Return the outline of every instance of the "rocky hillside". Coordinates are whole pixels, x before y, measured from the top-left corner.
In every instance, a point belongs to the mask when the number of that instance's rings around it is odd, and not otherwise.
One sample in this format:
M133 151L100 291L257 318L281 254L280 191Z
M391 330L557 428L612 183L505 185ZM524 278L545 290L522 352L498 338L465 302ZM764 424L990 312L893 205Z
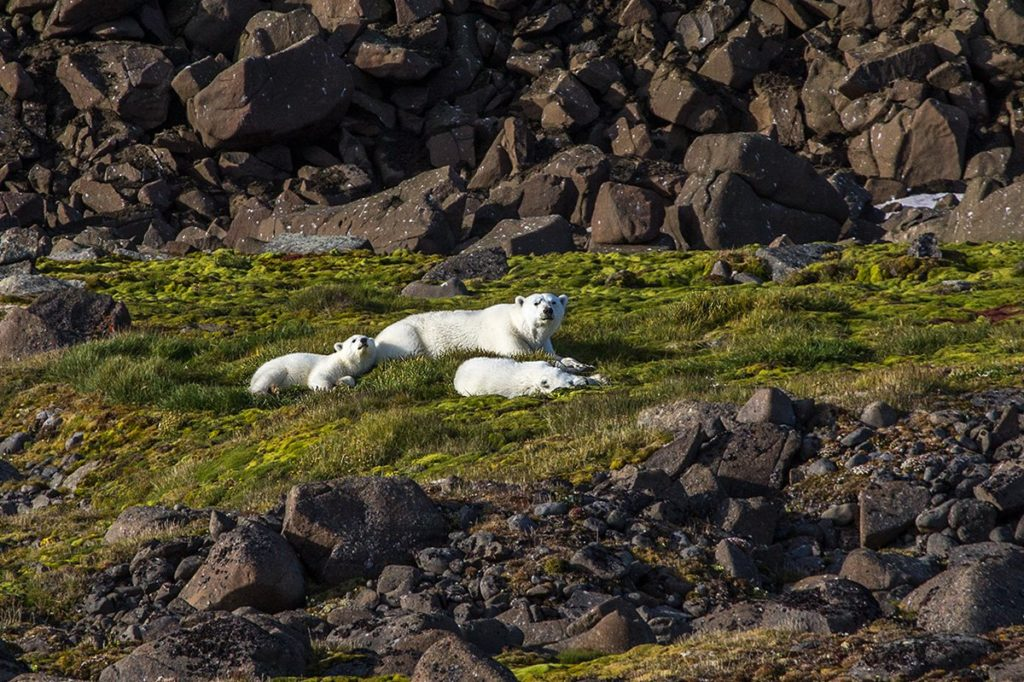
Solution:
M7 301L71 347L4 361L0 398L0 627L5 680L32 670L70 680L293 678L455 680L887 679L950 675L965 679L1013 679L1019 675L1024 626L1021 511L1021 311L1024 247L1014 244L938 248L927 240L907 245L814 247L816 262L800 267L810 247L791 246L711 252L449 258L403 253L293 257L219 252L165 260L36 261L41 274L4 279ZM596 364L610 383L539 398L459 397L450 382L461 357L388 363L371 371L354 389L251 397L246 380L263 360L287 351L319 349L355 332L372 332L413 311L488 305L537 288L571 292L568 317L553 341L558 351ZM464 278L471 296L419 299L399 293L431 272Z
M482 240L514 254L574 250L731 247L787 235L796 242L938 233L942 241L1021 238L1022 184L1016 183L1022 146L1021 55L1024 14L1014 1L939 4L909 0L826 2L815 0L633 0L629 2L472 0L9 0L0 24L0 183L1 262L23 253L78 260L102 253L174 255L226 245L252 252L316 248L281 237L295 233L334 237L330 247L450 253ZM871 207L911 191L966 192L960 208L952 197L938 211L909 210L888 219Z

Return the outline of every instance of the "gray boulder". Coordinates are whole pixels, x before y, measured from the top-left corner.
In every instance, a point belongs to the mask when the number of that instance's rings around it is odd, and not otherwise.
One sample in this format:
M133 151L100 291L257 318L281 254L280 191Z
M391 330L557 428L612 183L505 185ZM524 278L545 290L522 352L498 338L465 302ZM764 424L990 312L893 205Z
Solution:
M947 569L918 587L903 600L904 607L917 613L917 625L930 632L943 633L982 634L998 628L1024 624L1024 549L1008 543L985 542L957 547L950 550Z
M183 682L216 679L247 679L303 675L311 653L308 635L296 631L263 614L240 610L235 613L201 613L182 621L180 628L159 639L141 645L124 658L103 670L99 678L103 682L137 682L141 680L174 679Z
M232 610L239 607L248 606L270 613L301 607L304 603L305 583L300 562L285 538L260 524L244 523L234 529L219 536L203 564L181 591L179 597L199 610Z
M351 578L378 573L385 565L410 560L412 552L445 539L446 527L442 515L417 484L408 478L350 477L328 482L299 485L291 489L286 500L283 533L317 580L332 585Z
M99 338L127 329L131 322L129 312L125 305L106 295L93 293L83 289L71 288L42 295L26 308L13 308L0 322L0 358L20 358L36 353L52 350L88 340Z

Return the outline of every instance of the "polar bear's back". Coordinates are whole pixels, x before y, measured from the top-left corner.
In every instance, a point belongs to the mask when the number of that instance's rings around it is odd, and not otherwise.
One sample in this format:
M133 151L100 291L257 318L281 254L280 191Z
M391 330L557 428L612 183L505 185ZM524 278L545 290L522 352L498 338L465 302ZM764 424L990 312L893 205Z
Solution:
M457 370L454 379L454 385L457 392L463 396L486 395L500 395L508 398L540 392L539 381L554 370L547 362L537 361L521 362L506 358L480 358L470 359L462 363Z
M499 304L480 310L436 311L411 315L385 328L376 337L379 357L386 358L422 354L436 357L447 353L466 350L477 350L502 354L511 353L525 353L533 350L523 343L514 324L518 314L516 304Z

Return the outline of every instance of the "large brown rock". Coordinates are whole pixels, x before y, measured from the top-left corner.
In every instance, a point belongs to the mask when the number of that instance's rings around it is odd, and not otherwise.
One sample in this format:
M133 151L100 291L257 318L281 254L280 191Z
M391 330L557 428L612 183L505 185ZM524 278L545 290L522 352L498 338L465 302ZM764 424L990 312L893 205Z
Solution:
M516 678L507 668L489 659L475 646L453 635L448 635L441 638L427 649L417 663L411 678L411 682L462 682L467 679L482 682L515 682Z
M90 43L72 50L58 61L57 78L70 95L75 107L82 111L99 109L111 111L123 120L146 129L156 128L166 120L173 65L160 50L150 46L128 43Z
M199 610L231 610L247 605L269 613L301 607L304 601L305 583L300 563L293 549L282 536L261 525L244 523L232 530L219 536L201 567L181 591L179 597Z
M600 244L634 244L652 241L660 234L665 213L663 200L654 192L635 186L606 181L599 190L591 222L591 236L593 241Z
M985 542L957 547L951 550L947 569L926 582L909 594L903 601L903 607L917 613L917 625L931 632L982 634L997 628L1024 624L1024 550L1008 543Z
M308 634L300 633L263 614L202 613L182 621L181 627L160 638L141 645L116 663L104 669L98 678L104 682L134 682L162 679L172 680L257 679L303 675L311 653Z
M969 124L968 116L960 108L929 98L914 110L905 109L886 122L874 124L851 142L849 158L854 171L865 176L896 179L908 186L921 186L939 180L959 180L963 171Z
M699 136L691 145L684 160L685 169L690 173L676 201L681 208L668 214L666 229L677 241L704 248L728 248L753 243L766 243L785 233L796 243L836 240L849 211L843 199L825 178L817 174L813 166L763 135L750 133Z
M357 68L367 74L377 78L401 81L419 81L441 66L440 61L431 54L390 41L383 34L375 33L366 33L349 52L349 57Z
M188 102L188 119L208 147L242 148L275 142L332 126L346 110L351 98L352 80L345 64L321 38L310 37L288 48L265 57L252 57L241 60L222 72Z
M19 358L105 336L127 329L131 322L129 312L125 305L106 295L96 294L83 289L70 289L41 296L26 308L13 308L0 322L0 358L9 359Z
M1024 222L1019 219L1024 213L1024 182L1019 181L1002 188L996 188L988 179L979 179L971 182L963 199L951 215L947 229L936 231L942 241L973 241L977 242L1015 240L1024 240Z
M464 180L451 168L447 167L423 173L380 193L340 206L316 207L275 215L262 221L255 234L238 236L251 236L266 242L278 234L290 233L310 235L348 235L368 239L375 251L385 253L400 249L414 250L425 253L447 253L451 251L461 228L466 199Z
M722 106L713 95L708 94L697 82L696 78L689 72L665 62L656 70L649 87L649 106L654 115L670 123L679 124L690 130L700 133L714 132L727 129L727 121Z
M346 579L378 573L385 565L411 559L411 552L445 539L446 528L442 515L415 482L405 478L351 477L328 482L302 485L292 488L287 496L283 532L317 580L329 584L336 584Z
M133 11L145 1L143 0L58 0L51 10L41 37L46 39L71 36L85 31L94 25L115 20Z
M984 12L985 21L992 36L1001 41L1015 45L1024 45L1024 5L1018 0L990 0Z

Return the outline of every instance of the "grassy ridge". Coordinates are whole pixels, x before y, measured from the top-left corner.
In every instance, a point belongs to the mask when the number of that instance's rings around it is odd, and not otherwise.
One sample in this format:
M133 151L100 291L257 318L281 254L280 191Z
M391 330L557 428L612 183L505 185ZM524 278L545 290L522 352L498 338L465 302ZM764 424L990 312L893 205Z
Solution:
M84 279L94 288L126 301L136 320L133 333L71 349L21 382L29 390L3 398L14 405L42 404L40 397L58 391L90 408L70 411L67 430L79 419L88 421L82 455L101 458L103 467L91 480L94 503L109 510L137 501L264 506L291 482L368 471L515 479L580 473L640 457L663 438L633 426L638 408L674 397L740 398L755 384L772 383L854 405L879 395L906 406L922 393L1018 377L1022 348L1018 318L992 323L978 312L1019 304L1021 245L956 247L940 265L903 257L898 246L857 247L799 274L796 284L718 287L705 276L718 254L566 255L512 260L512 272L500 281L474 283L474 298L423 302L399 297L396 292L437 260L408 253L374 258L361 253L319 258L244 257L227 252L163 262L47 263L42 268L50 274ZM434 308L479 307L542 290L570 293L570 313L554 344L561 353L598 364L611 385L547 399L460 398L450 384L460 357L392 363L372 371L355 390L317 396L296 390L279 397L250 397L244 389L248 376L266 358L298 350L321 350L353 333L374 333L405 314ZM971 292L943 293L940 281L965 278L975 285ZM118 426L113 434L88 417L101 405ZM750 268L750 251L724 255ZM126 448L133 450L132 462L122 462Z

